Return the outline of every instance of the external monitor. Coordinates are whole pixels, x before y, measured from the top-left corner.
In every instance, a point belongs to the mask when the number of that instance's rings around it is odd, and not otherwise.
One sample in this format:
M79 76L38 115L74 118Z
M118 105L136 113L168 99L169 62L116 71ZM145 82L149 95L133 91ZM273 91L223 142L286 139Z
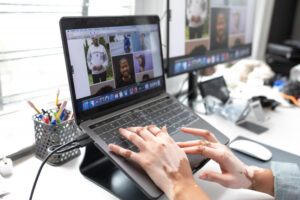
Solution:
M197 77L193 76L193 72L202 69L223 63L240 59L251 55L254 25L255 11L255 0L169 0L169 36L168 40L169 44L169 55L167 71L168 78L185 73L190 73L189 92L195 92L189 97L195 97L197 85Z

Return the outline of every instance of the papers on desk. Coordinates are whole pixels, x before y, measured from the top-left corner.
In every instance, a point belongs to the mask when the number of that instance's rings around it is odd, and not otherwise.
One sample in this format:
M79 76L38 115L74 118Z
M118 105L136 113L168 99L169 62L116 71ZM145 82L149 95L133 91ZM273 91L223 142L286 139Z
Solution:
M18 112L10 114L3 116L0 117L1 130L0 139L0 155L8 155L18 151L33 144L34 142L34 131L33 122L31 117L26 110L22 112Z

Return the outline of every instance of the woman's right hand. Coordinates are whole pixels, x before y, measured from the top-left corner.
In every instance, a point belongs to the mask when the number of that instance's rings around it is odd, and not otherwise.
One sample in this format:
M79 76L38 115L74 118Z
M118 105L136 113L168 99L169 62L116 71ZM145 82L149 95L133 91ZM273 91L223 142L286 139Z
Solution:
M211 171L204 171L199 174L199 178L205 180L219 183L225 187L237 189L241 188L248 189L252 189L274 195L274 180L273 175L271 170L259 168L254 166L247 166L234 155L225 145L221 144L213 134L206 130L197 129L191 128L182 128L181 131L186 133L201 136L206 140L197 140L185 142L180 142L176 144L184 150L186 154L199 154L205 157L210 158L219 164L222 173L219 173Z

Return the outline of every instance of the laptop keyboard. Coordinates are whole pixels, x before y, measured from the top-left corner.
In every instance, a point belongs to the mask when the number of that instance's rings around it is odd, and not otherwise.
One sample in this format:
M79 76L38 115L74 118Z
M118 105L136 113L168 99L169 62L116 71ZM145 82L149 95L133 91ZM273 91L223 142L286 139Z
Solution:
M165 98L160 100L150 103L120 115L110 118L106 120L90 126L90 128L94 130L97 135L108 144L115 144L127 149L137 152L139 150L136 146L119 134L119 128L135 127L138 126L155 125L160 128L166 125L169 135L173 135L177 130L183 126L186 126L193 122L197 120L197 116L188 110L182 105L176 101L169 98Z

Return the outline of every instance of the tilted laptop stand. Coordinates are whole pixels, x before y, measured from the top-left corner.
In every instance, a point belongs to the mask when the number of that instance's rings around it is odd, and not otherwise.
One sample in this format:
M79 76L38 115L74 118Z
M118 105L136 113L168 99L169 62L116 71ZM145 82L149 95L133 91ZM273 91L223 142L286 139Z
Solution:
M85 156L80 166L80 171L86 178L117 197L123 200L131 200L135 199L144 200L149 200L149 198L145 196L145 193L141 192L134 182L129 178L117 167L93 144L89 144L86 148Z

